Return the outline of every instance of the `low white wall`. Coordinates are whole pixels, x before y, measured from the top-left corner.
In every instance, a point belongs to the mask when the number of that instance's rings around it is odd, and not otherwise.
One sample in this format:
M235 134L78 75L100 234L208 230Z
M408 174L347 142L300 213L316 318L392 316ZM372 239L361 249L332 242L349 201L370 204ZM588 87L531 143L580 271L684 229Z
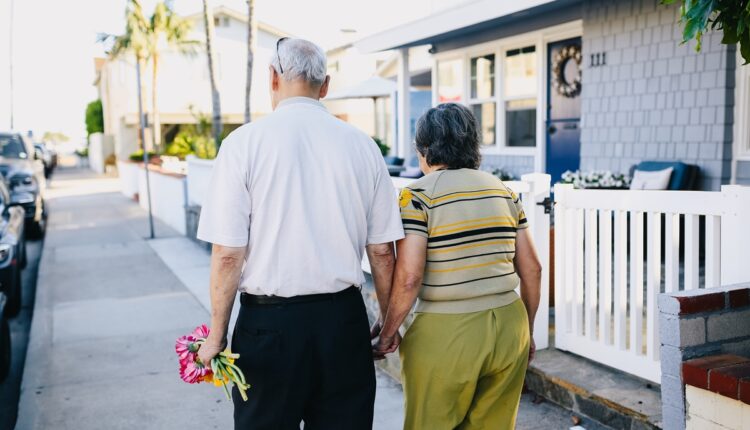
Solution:
M122 194L129 198L134 198L139 191L138 180L139 164L137 163L117 160L118 173L120 184Z
M186 216L185 212L186 200L186 175L161 173L155 168L151 168L149 172L150 189L151 193L150 198L153 216L173 228L182 235L186 235ZM146 185L146 172L142 165L139 165L138 176L139 203L142 208L147 209L149 200Z
M732 430L750 429L750 405L718 394L686 384L686 400L687 404L686 429L691 430L703 429Z
M114 145L111 136L100 133L94 133L89 136L89 165L92 170L98 173L105 173L105 160L114 153Z
M192 155L187 157L187 186L188 204L202 206L208 191L210 181L214 162L214 160L200 159Z

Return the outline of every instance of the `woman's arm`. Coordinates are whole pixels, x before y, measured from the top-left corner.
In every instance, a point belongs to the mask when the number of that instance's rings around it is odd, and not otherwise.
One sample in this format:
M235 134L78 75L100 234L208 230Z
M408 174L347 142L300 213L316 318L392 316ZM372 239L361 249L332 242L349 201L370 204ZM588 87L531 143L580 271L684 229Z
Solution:
M419 235L407 234L405 238L397 242L397 258L391 294L385 320L382 327L379 341L376 347L376 352L383 354L394 352L398 347L400 340L398 336L398 330L413 306L421 289L427 251L427 238Z
M529 354L529 362L533 359L535 352L535 345L533 339L533 332L535 316L539 305L541 290L541 274L542 268L531 236L528 229L522 229L517 231L515 256L514 261L515 269L521 280L521 297L527 311L529 322L529 330L531 337L531 346Z

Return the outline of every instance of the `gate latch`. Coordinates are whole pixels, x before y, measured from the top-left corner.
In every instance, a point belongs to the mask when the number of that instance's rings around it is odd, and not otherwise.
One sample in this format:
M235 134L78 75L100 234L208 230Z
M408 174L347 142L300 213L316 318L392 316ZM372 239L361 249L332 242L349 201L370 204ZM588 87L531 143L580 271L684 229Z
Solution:
M550 197L546 197L540 202L536 203L536 204L544 207L544 213L546 214L550 214L552 210L552 205L553 205L552 201Z

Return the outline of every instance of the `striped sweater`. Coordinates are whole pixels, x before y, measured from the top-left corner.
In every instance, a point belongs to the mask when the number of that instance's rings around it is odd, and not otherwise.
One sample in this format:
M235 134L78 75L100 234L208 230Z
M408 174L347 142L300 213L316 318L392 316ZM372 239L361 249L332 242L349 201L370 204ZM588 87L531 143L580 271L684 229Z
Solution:
M519 298L513 290L520 284L514 268L515 242L517 230L528 226L519 198L501 181L489 173L471 169L437 170L416 181L401 191L400 200L401 214L405 233L420 235L428 239L427 258L417 312L448 313L461 313L474 312L504 306Z

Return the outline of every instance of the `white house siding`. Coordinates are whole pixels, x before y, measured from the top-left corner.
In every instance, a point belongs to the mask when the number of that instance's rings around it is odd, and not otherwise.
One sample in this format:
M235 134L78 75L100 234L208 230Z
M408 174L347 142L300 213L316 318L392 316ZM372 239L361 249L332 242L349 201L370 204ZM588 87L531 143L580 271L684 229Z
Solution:
M512 156L492 154L485 153L482 156L481 168L487 170L501 169L518 179L523 175L534 171L534 156Z
M701 166L701 189L718 190L720 185L728 183L731 172L735 47L720 45L720 33L704 35L702 53L694 52L694 43L681 44L681 28L676 24L679 13L677 7L667 7L650 0L625 0L616 2L601 0L585 0L583 10L583 56L584 60L582 106L581 169L603 169L624 172L642 160L678 160ZM606 52L606 66L590 67L590 54Z

